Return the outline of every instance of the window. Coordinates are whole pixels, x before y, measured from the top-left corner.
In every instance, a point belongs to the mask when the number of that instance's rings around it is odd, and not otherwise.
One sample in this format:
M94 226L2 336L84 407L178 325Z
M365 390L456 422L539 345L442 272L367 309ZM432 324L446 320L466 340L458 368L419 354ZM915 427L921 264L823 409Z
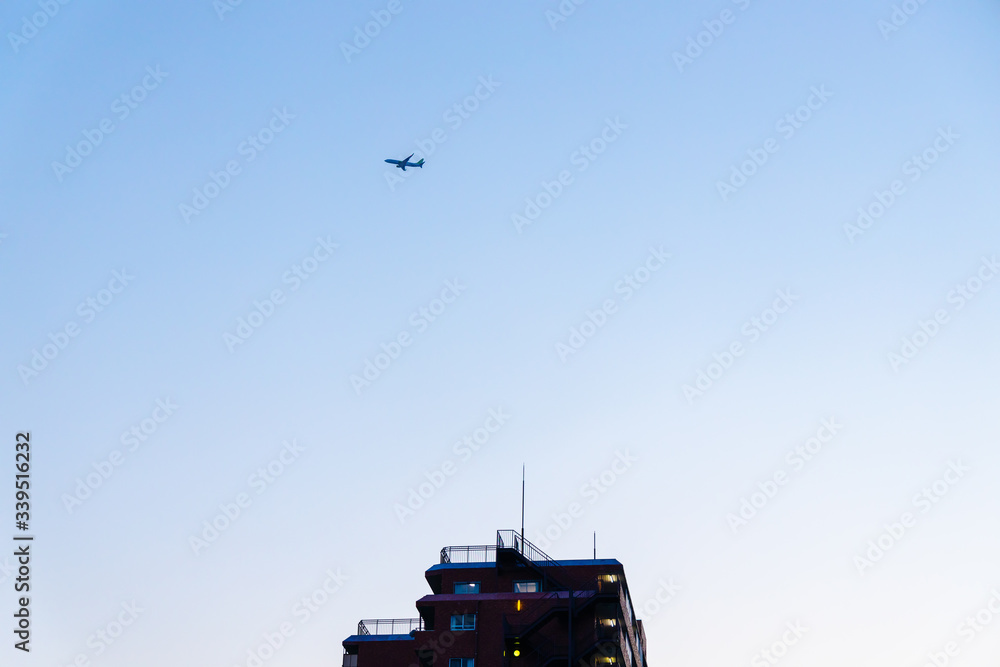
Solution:
M474 667L474 658L451 658L449 661L449 667Z
M457 614L451 616L451 630L456 630L460 631L465 630L474 630L475 628L476 614Z
M532 593L541 592L541 582L536 580L529 581L514 581L514 593Z
M479 594L480 582L460 582L454 584L454 594Z

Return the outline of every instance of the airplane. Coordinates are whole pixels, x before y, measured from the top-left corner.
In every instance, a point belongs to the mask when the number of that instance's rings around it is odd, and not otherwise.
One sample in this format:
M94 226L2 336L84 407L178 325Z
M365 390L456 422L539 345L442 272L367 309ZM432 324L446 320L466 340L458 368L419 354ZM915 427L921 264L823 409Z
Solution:
M416 162L409 162L409 159L415 155L411 153L411 155L401 161L400 160L386 159L385 162L388 163L393 164L397 167L405 171L407 167L418 167L422 168L424 162L423 158Z

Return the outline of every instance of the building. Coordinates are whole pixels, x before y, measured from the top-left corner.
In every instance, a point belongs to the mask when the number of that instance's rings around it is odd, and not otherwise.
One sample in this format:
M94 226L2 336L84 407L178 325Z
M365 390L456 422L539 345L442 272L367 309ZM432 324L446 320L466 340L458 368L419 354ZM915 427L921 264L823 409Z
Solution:
M417 618L361 620L356 633L343 641L345 667L647 667L643 623L635 617L622 564L616 559L554 561L514 530L498 531L495 545L443 547L439 562L424 573L432 593L416 600Z

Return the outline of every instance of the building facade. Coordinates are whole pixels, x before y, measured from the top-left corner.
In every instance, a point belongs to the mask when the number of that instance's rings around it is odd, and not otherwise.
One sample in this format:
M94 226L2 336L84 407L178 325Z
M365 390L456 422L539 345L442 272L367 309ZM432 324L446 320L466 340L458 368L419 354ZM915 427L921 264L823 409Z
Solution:
M514 530L497 531L496 544L443 547L439 562L424 573L432 593L416 601L418 617L410 619L380 619L359 621L357 633L344 640L344 667L647 667L643 623L635 617L622 564L615 559L554 561Z

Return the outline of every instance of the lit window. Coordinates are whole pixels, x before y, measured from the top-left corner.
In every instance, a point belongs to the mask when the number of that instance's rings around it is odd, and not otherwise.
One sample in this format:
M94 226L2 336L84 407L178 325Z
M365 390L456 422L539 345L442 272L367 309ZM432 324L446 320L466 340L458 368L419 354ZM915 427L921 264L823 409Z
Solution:
M451 658L449 661L449 667L474 667L474 658Z
M514 593L535 593L541 591L541 582L536 580L531 581L518 581L514 582Z
M475 628L476 614L458 614L451 616L451 630L456 630L460 631L465 630L474 630Z
M454 594L479 594L480 582L460 582L454 584Z

